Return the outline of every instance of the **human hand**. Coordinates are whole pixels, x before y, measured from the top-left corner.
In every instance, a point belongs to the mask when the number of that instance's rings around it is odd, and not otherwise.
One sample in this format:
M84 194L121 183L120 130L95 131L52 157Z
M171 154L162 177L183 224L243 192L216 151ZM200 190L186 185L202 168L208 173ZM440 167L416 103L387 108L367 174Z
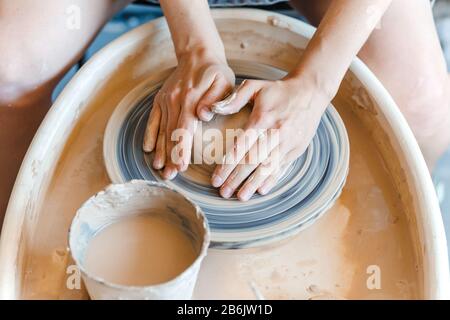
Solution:
M155 151L153 167L158 170L163 169L162 174L163 179L173 179L179 171L187 170L190 160L194 133L199 119L207 121L213 117L213 113L209 111L209 107L214 103L225 97L234 87L235 76L232 70L228 66L224 57L212 54L206 50L202 50L181 56L178 65L174 71L169 77L155 97L153 105L148 121L144 139L143 148L145 152ZM182 134L180 140L174 148L176 142L173 134L176 129L182 129L177 132Z
M248 121L244 130L237 138L232 149L227 151L222 163L217 166L212 176L212 185L220 188L220 194L225 198L230 198L239 187L237 197L243 201L249 200L257 190L260 194L267 194L273 187L282 172L282 168L303 154L314 136L320 122L321 117L333 96L318 88L314 82L300 77L276 81L246 80L239 87L230 97L213 105L211 110L218 114L229 114L236 113L250 101L253 101L253 108Z

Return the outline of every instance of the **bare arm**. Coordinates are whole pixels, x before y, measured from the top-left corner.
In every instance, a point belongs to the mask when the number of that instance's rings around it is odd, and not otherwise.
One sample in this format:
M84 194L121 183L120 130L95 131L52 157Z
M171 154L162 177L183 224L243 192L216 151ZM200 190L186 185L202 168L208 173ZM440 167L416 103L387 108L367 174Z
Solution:
M339 85L352 61L364 44L377 25L385 12L389 6L392 0L360 0L356 1L342 0L334 0L331 4L309 44L297 67L292 71L290 76L295 77L300 77L304 74L308 74L316 81L316 85L330 94L334 96Z
M237 195L240 200L247 200L257 191L264 195L276 184L281 167L298 158L306 149L314 136L323 113L336 93L348 67L371 33L390 4L391 0L334 0L296 67L281 81L271 81L249 80L239 87L233 99L221 103L219 108L212 108L217 113L227 114L237 112L252 99L254 104L245 133L238 138L232 151L225 156L224 163L216 168L212 178L212 184L216 187L220 187L220 194L227 199L239 188ZM263 143L271 144L264 149L270 151L258 158L256 163L242 163L248 151ZM257 133L264 129L267 134L277 130L279 141L276 145ZM299 139L292 139L293 135Z
M213 20L206 0L161 0L160 3L163 11L168 23L175 49L177 57L201 50L208 54L218 56L216 57L225 60L224 48Z
M235 77L233 71L228 67L223 45L212 18L206 0L161 0L160 2L169 26L176 53L178 64L171 76L167 79L155 98L147 126L143 147L146 152L156 151L153 163L155 169L162 169L162 176L166 179L173 179L178 172L186 170L189 165L194 132L199 118L206 120L210 120L214 114L208 110L210 105L224 98L234 86Z

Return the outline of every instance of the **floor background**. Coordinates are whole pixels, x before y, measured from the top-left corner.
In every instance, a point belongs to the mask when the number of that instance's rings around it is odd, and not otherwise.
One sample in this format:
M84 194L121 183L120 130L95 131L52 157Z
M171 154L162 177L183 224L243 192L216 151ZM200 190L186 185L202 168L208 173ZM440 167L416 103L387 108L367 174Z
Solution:
M156 6L133 4L114 17L104 28L87 51L85 56L82 61L71 69L57 87L53 95L55 98L78 69L89 57L105 45L127 31L134 28L139 25L156 18L162 15L160 8ZM450 147L439 162L433 173L433 179L439 199L447 236L450 240ZM450 72L450 0L437 0L433 9L435 17L437 30L440 36L442 47L447 60L447 65ZM272 9L278 12L300 18L294 11L286 9L286 7L277 5ZM449 247L449 259L450 257L450 245Z

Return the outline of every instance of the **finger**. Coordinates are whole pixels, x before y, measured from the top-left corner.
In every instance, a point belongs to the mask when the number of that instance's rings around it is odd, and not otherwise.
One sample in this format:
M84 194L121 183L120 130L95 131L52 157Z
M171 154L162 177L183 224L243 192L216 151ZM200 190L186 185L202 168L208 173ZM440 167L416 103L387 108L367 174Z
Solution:
M200 87L196 89L191 89L184 93L183 105L178 118L176 131L174 131L173 141L178 141L173 150L172 158L177 160L173 161L179 171L184 171L188 168L191 158L191 153L194 135L197 127L198 121L195 112L195 108L203 92Z
M268 127L268 123L263 122L262 118L252 111L248 122L244 131L239 134L231 150L227 150L227 152L223 159L222 164L216 167L211 180L214 187L220 187L225 181L238 164L244 157L253 145L258 139L260 135L265 133L265 129Z
M160 105L161 111L161 120L158 133L158 139L157 137L155 156L153 162L153 167L157 170L159 170L163 168L166 160L166 141L165 134L166 136L167 116L167 111L165 106Z
M279 178L281 177L284 171L284 168L280 168L280 170L278 170L269 175L259 188L257 190L259 194L264 195L268 194L273 188L277 183Z
M224 98L232 89L231 85L226 79L222 77L218 77L213 83L203 96L198 103L197 108L197 115L201 121L209 121L213 118L214 114L211 110L212 104Z
M226 180L231 173L243 158L257 140L260 132L250 127L237 137L236 141L231 150L227 152L223 159L222 164L216 167L212 176L212 185L215 187L220 187Z
M174 179L178 171L173 161L173 160L177 160L172 158L173 150L175 144L172 138L172 134L176 128L180 111L180 103L178 99L179 95L178 94L174 94L166 96L167 116L167 122L165 138L166 138L166 159L164 169L162 173L163 178L169 180Z
M162 175L163 179L170 180L174 179L176 176L178 172L178 171L176 168L176 166L169 162L166 162L166 163L162 172Z
M283 157L283 163L289 163L294 161L306 152L308 148L308 146L301 146L299 147L291 148L288 152L287 151Z
M260 164L254 172L245 182L239 190L237 195L240 201L246 201L250 199L256 191L265 181L270 175L279 170L281 161L280 162L281 157L280 148L275 148L271 153L269 157L264 162Z
M143 149L146 152L152 152L156 145L158 135L158 131L161 118L161 110L158 103L155 97L155 101L151 110L147 123L145 134L144 136Z
M220 191L221 195L225 198L229 198L242 183L245 179L249 177L252 173L263 161L267 159L272 151L279 143L277 137L269 132L269 135L262 135L258 140L252 147L245 157L233 171L222 186Z
M236 113L240 111L247 103L254 99L259 90L263 87L265 81L253 80L244 80L236 90L226 98L224 100L217 102L212 105L211 111L217 114L227 115Z
M273 172L263 183L257 190L261 195L265 195L269 193L277 183L279 179L283 174L285 169L289 166L289 164L296 160L303 152L299 149L292 149L283 156L283 161L281 162L280 169Z
M193 141L193 137L198 123L197 119L193 113L190 108L183 108L183 109L178 120L177 129L181 138L174 148L174 152L175 154L171 157L177 157L177 162L174 162L177 167L178 171L184 171L188 168L191 158L191 153Z

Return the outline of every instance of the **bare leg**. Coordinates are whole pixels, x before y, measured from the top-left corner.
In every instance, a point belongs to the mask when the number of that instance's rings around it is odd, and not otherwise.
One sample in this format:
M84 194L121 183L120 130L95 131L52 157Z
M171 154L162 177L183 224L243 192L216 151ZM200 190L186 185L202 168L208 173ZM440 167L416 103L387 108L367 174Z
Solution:
M79 58L101 28L113 14L127 4L128 0L44 0L38 1L28 0L0 1L0 226L1 226L11 190L23 157L36 130L51 104L51 94L55 86L65 73ZM77 21L81 22L77 29ZM80 19L76 20L78 12Z
M380 23L380 28L375 30L364 47L360 50L359 56L377 76L392 95L411 127L418 141L430 169L449 145L450 139L450 83L442 51L434 25L430 3L428 0L394 0ZM317 25L326 11L331 0L298 0L290 2L293 6L307 16L312 23Z

